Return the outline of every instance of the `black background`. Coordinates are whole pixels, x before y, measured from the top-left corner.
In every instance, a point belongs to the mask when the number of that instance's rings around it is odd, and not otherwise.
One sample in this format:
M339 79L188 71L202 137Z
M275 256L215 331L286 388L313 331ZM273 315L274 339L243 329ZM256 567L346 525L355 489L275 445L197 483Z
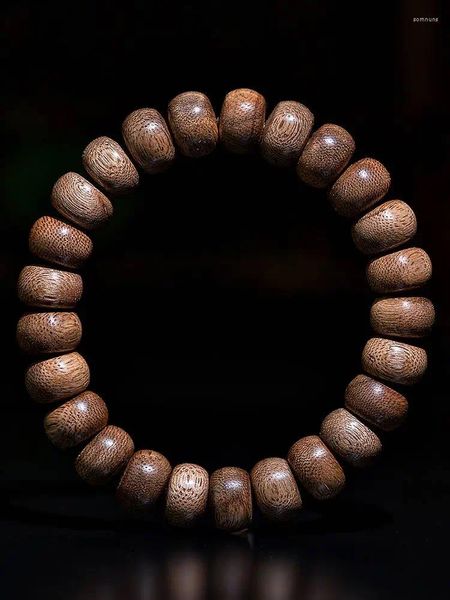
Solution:
M437 2L392 2L387 6L282 0L268 3L238 2L205 3L130 1L116 10L110 3L6 2L2 17L3 99L2 226L2 293L3 343L2 428L3 576L6 597L87 598L398 598L449 597L445 546L450 485L447 462L450 415L447 389L449 330L447 270L449 224L448 167L448 30L444 8ZM428 290L438 309L438 323L429 346L430 368L422 383L407 393L411 407L407 425L383 438L385 453L375 467L363 472L348 472L349 485L336 502L321 508L308 502L300 525L280 531L257 518L253 534L239 538L219 537L208 525L186 534L166 530L160 523L128 516L115 506L112 489L90 490L74 476L73 453L60 453L49 445L42 428L43 407L31 404L22 385L25 361L14 345L15 322L22 311L14 294L19 269L30 260L26 240L31 223L42 214L51 214L49 195L54 180L68 170L80 171L82 150L93 137L106 134L120 141L120 123L131 110L149 105L164 112L171 96L192 88L207 93L218 113L225 92L241 86L255 88L266 96L269 112L280 99L298 99L314 112L317 126L330 121L346 127L357 140L356 159L371 155L386 164L394 181L389 195L411 202L420 221L417 242L429 251L434 265L433 283ZM198 162L181 158L168 174L144 179L139 192L114 200L115 218L95 236L95 256L84 272L86 292L79 311L85 328L80 351L91 365L92 387L108 401L112 421L131 432L138 447L156 448L175 462L199 462L210 470L232 463L249 469L261 456L284 456L293 440L316 431L326 412L342 405L345 386L359 371L360 351L369 335L368 310L372 299L364 279L365 260L352 245L348 223L334 215L323 194L306 189L292 172L275 170L256 157L235 157L220 151ZM439 23L417 24L412 17L439 16Z

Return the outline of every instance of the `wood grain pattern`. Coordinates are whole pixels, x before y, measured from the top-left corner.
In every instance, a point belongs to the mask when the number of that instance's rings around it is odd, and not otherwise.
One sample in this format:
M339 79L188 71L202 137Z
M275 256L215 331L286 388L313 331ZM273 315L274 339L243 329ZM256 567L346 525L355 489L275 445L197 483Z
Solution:
M69 352L75 349L78 345L81 339L82 333L82 324L76 313L72 312L40 312L38 313L27 313L20 318L17 325L16 336L18 344L22 351L32 354L44 354Z
M394 340L382 338L370 338L363 349L362 358L362 367L370 375L395 383L406 385L411 385L417 383L423 376L427 367L427 355L425 350L419 347Z
M351 135L343 128L334 124L325 124L315 131L308 141L299 159L297 166L297 174L303 182L315 188L325 188L332 184L347 165L353 155L355 148L355 143Z
M209 487L209 480L208 473L205 469L198 465L190 463L183 463L176 466L173 470L169 482L166 501L166 517L169 523L174 526L185 527L192 526L199 517L206 511Z
M371 307L370 314L370 320L372 328L379 334L393 337L416 338L423 337L429 334L433 326L435 318L435 310L433 304L428 298L422 297L396 297L392 298L380 298L374 301Z
M322 423L320 431L320 436L333 453L339 456L355 467L362 467L371 463L380 453L382 449L381 441L376 434L365 425L356 417L343 408L330 412L325 418Z
M45 417L44 426L46 434L50 441L56 446L62 449L73 447L87 441L104 428L108 422L108 409L103 399L92 391L85 391L53 410Z
M42 403L48 403L66 399L85 391L89 384L90 378L89 368L83 357L77 352L68 353L44 360L35 362L28 367L25 376L25 383L27 391L33 400Z
M18 296L21 302L33 306L47 308L59 308L64 309L73 307L78 303L81 298L83 290L83 284L81 276L79 274L61 270L33 265L23 267L18 279Z
M401 425L407 416L408 408L408 403L406 399L403 395L384 384L366 375L360 374L353 379L348 385L345 392L345 406L347 410L369 423L384 431L391 431Z
M369 158L363 158L355 163L351 164L340 176L330 189L328 195L330 201L334 208L340 215L351 218L355 217L362 213L384 197L389 190L391 179L389 173L383 165L375 159Z
M286 460L281 458L267 458L258 462L253 468L251 472L251 482L256 501L261 512L271 519L282 521L290 520L302 506L302 500L294 477Z
M261 151L262 155L267 161L275 166L286 167L296 164L302 150L311 132L314 121L314 116L308 108L298 102L292 101L282 101L277 104L266 121L262 135L261 142Z
M252 501L250 477L245 470L235 467L224 467L213 472L210 479L210 502L212 509L214 521L217 528L228 531L242 531L248 528L252 519Z
M379 293L390 293L411 290L423 286L431 279L432 273L432 265L431 260L427 253L421 248L412 247L400 250L396 252L376 258L369 262L367 269L367 279L370 286L373 291Z
M84 167L91 178L108 192L116 194L123 194L129 192L138 186L139 182L139 176L137 170L120 145L116 141L104 136L95 139L87 145L82 156Z
M317 500L326 500L335 497L343 488L345 484L345 475L343 469L327 447L318 436L312 435L300 439L295 443L291 447L288 454L288 461L291 468L302 486Z
M219 133L221 142L227 150L240 154L245 154L254 151L258 146L260 142L264 128L266 104L264 97L256 91L246 88L241 88L229 92L225 98L222 107L219 122Z

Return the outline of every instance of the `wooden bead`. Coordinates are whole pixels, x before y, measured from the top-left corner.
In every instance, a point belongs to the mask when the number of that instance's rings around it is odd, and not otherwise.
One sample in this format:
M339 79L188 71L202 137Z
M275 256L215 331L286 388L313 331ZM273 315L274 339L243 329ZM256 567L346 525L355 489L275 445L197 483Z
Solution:
M22 316L18 322L16 334L18 344L22 351L32 354L40 354L70 352L76 348L81 340L82 332L82 327L81 322L76 313L72 312L41 312L39 313L29 313Z
M310 134L314 121L314 116L308 108L298 102L292 101L284 101L277 104L266 121L262 135L261 144L261 151L264 158L270 163L276 166L287 167L295 164Z
M426 284L430 280L432 273L432 266L430 258L426 252L422 249L413 247L400 250L396 252L374 259L369 262L367 269L367 277L369 285L374 292L381 293L390 293L402 291L411 290Z
M164 455L152 450L141 450L134 453L127 465L117 489L117 497L120 503L128 508L137 509L144 509L152 507L162 494L166 487L172 470L170 463Z
M78 268L91 256L93 245L91 239L84 233L78 229L59 220L49 216L45 216L38 219L34 224L31 229L29 237L29 246L30 252L40 259L71 268Z
M422 297L397 297L393 298L382 298L375 300L371 307L370 318L372 328L380 335L404 337L409 338L416 338L425 336L429 334L434 323L435 317L435 312L433 304L429 299Z
M252 518L252 503L250 478L248 474L245 470L235 467L225 467L215 471L211 476L210 483L210 501L216 527L222 530L233 531L241 531L246 529L250 525Z
M27 391L33 400L42 403L48 403L66 399L74 396L84 391L88 387L90 379L89 367L83 357L78 352L72 352L36 362L29 366L25 375L25 383Z
M381 441L376 434L365 425L356 417L343 408L340 408L328 414L323 421L320 430L320 436L325 443L333 452L355 467L365 466L374 460L380 453L382 449Z
M364 370L371 375L392 382L405 385L411 385L416 383L421 379L425 372L427 367L427 355L424 349L394 340L382 338L370 338L363 349L362 358L362 365Z
M18 295L20 300L24 303L32 306L56 308L70 308L76 305L81 298L83 290L82 278L79 274L40 266L31 265L23 268L19 276L18 283Z
M329 499L335 496L341 491L345 484L345 475L343 470L338 462L329 450L318 436L313 435L302 438L292 445L288 454L288 461L291 468L301 484L312 496L318 500L324 500Z
M349 166L331 187L328 196L335 210L341 215L347 217L355 217L363 212L372 206L386 195L390 186L390 174L382 164L376 160L371 158L364 158Z
M190 463L184 463L176 466L173 470L170 478L169 483L166 501L166 516L168 521L171 525L183 527L190 527L205 512L208 498L209 479L207 471L200 466Z
M109 220L113 213L113 206L106 196L85 178L74 172L68 172L57 180L53 188L51 196L51 201L54 208L67 219L85 229L95 229Z
M361 374L353 379L348 385L345 392L345 406L348 410L369 423L384 431L390 431L395 429L403 422L407 415L408 409L408 402L404 396L386 385L365 375Z
M82 156L84 167L92 179L106 190L112 193L119 194L127 193L138 186L139 182L139 176L137 170L120 145L115 141L107 137L103 136L92 140L85 149Z
M251 481L256 500L261 512L271 519L284 521L290 519L302 506L302 500L294 477L286 460L281 458L268 458L260 461L254 466L251 472Z
M52 443L56 446L63 449L70 448L87 441L104 428L108 422L108 410L106 405L100 396L91 391L85 391L52 411L46 417L44 423L45 432Z
M106 483L110 480L124 468L134 451L134 444L132 439L127 432L120 428L112 425L109 425L100 431L85 447L78 455L75 462L75 468L79 476L88 483L92 485L101 485Z
M245 88L241 88L232 91L227 94L224 100L221 111L219 123L219 132L221 141L227 150L240 154L244 154L253 151L260 142L264 127L266 103L264 97L256 91Z
M333 183L349 162L355 150L355 143L351 135L343 128L334 124L325 124L315 131L307 143L299 159L297 166L297 173L300 179L305 183L315 188L324 188Z
M192 158L205 156L214 151L218 140L218 130L216 117L210 101L204 93L190 91L178 95L171 100L168 106L168 121L177 146L182 154Z
M175 156L175 148L167 125L163 117L157 110L150 108L144 108L135 111L128 115L122 125L122 134L129 152L136 163L145 171L150 174L158 173L166 170L173 163Z

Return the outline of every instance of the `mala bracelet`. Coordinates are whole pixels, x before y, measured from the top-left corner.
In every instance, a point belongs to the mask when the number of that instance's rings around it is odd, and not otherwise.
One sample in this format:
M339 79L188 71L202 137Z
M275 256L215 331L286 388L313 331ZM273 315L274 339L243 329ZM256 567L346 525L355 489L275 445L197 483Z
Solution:
M18 294L21 301L40 312L29 312L20 318L17 329L18 344L25 353L50 356L33 362L24 375L27 392L39 403L65 402L45 416L45 430L51 442L62 449L86 444L76 458L75 469L86 482L98 486L123 473L116 491L120 503L132 508L148 509L164 496L167 521L175 526L190 526L210 507L217 528L232 531L244 530L251 524L254 498L261 512L273 520L287 520L301 508L303 491L318 500L327 500L338 494L345 484L345 475L339 459L359 468L373 461L383 447L376 431L390 431L402 424L408 409L407 399L390 384L412 385L421 378L427 367L427 353L413 342L429 333L435 319L434 306L428 298L407 294L428 282L432 271L430 258L422 248L404 247L416 233L416 216L408 204L395 198L379 204L390 188L390 176L384 165L372 158L364 158L347 166L356 148L352 136L340 126L327 123L312 133L314 117L307 107L293 100L278 103L266 121L264 96L250 89L236 89L226 95L218 121L208 97L196 91L179 94L168 105L168 124L157 110L146 108L134 111L125 120L121 129L130 158L117 142L107 137L96 138L83 152L83 164L92 182L73 172L65 173L54 185L51 197L53 206L62 218L43 216L33 224L28 243L33 256L58 266L26 266L19 275ZM108 410L102 398L89 390L90 374L86 361L76 350L82 336L82 324L73 309L83 294L82 276L75 272L91 255L93 245L90 236L82 230L92 230L106 222L114 212L110 200L94 184L109 194L123 194L138 187L139 175L135 165L151 175L165 170L174 162L176 150L192 158L210 154L219 142L232 153L245 154L259 149L266 161L278 167L296 167L299 179L315 188L324 188L333 207L341 215L353 219L352 236L359 251L371 256L367 269L368 282L373 292L382 295L373 302L370 312L371 325L377 337L370 338L362 352L362 371L349 384L345 392L345 408L338 408L324 418L319 434L302 438L292 445L286 458L266 458L255 465L250 474L237 467L219 468L209 477L207 470L195 464L185 463L172 468L167 458L152 449L135 451L132 439L122 428L108 424Z

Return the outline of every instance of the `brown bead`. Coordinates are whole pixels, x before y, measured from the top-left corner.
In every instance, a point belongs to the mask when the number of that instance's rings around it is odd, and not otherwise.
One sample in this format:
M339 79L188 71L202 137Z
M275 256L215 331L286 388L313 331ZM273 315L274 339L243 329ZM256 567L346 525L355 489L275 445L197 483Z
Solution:
M166 501L166 516L168 521L171 525L183 527L190 527L205 512L208 498L209 479L207 471L200 466L190 463L184 463L176 466L173 470L170 478L169 483Z
M150 108L144 108L135 111L126 117L122 125L122 134L128 150L135 162L146 172L152 174L158 173L166 170L173 163L175 156L175 150L169 129L163 117L157 110Z
M343 408L340 408L328 414L323 421L320 430L320 436L331 451L339 456L355 467L361 467L366 465L373 461L380 453L382 449L381 441L376 434L365 425L356 417Z
M345 474L339 463L318 436L313 435L302 438L292 445L288 454L288 461L292 470L297 477L300 483L311 495L318 500L324 500L332 498L340 492L345 484Z
M113 206L107 197L91 183L83 177L73 172L68 172L58 179L53 188L51 196L51 201L54 208L62 215L70 221L80 226L85 229L95 229L109 220L113 213Z
M325 124L315 131L308 141L299 159L297 166L297 173L300 179L305 183L315 188L324 188L333 183L349 162L355 150L355 143L352 137L346 130L339 126L334 124Z
M24 303L33 306L55 308L70 308L76 305L81 298L83 290L83 283L80 274L39 266L31 265L23 268L19 276L18 283L18 297Z
M88 387L90 379L89 367L83 357L78 352L72 352L36 362L30 365L26 371L25 378L26 389L33 400L42 403L49 403L70 398L84 391Z
M31 229L29 237L29 246L30 252L40 259L68 267L73 268L78 268L91 256L93 245L91 239L84 233L78 229L59 220L49 216L45 216L40 218L36 221Z
M127 465L117 489L117 497L120 503L128 508L137 509L143 509L150 508L159 499L166 487L172 470L170 463L164 455L152 450L141 450L134 453Z
M225 467L217 470L211 475L210 484L210 499L216 527L222 530L233 531L241 531L246 529L250 525L252 518L252 502L250 478L248 474L245 470L235 467Z
M221 111L219 123L219 132L221 141L227 150L240 154L244 154L253 151L260 142L264 128L266 103L264 97L256 91L245 88L241 88L232 91L227 94L224 100Z
M289 520L302 506L302 500L294 477L286 460L281 458L268 458L260 461L254 466L251 472L251 481L257 504L262 513L274 520Z
M330 189L328 195L331 202L336 211L341 215L347 217L355 217L369 208L385 196L389 189L390 185L390 174L382 164L376 160L371 158L364 158L349 166L336 181Z
M52 443L56 446L63 449L72 447L87 441L106 426L108 422L108 410L106 405L100 396L91 391L85 391L52 411L46 417L44 423L45 432Z
M291 166L295 164L310 134L314 121L314 116L308 108L298 102L292 101L284 101L277 104L268 118L265 124L261 141L261 151L264 158L270 163L276 166L285 167Z
M124 468L134 451L134 444L132 439L127 432L120 428L112 425L109 425L100 431L85 447L78 455L75 462L75 468L79 476L88 483L92 485L101 485L106 483L110 480Z
M348 410L369 423L385 431L390 431L398 427L403 422L407 415L408 409L408 402L404 396L386 385L365 375L361 374L353 379L348 385L345 392L345 406Z
M76 313L72 312L42 312L38 313L29 313L22 316L18 322L16 334L18 344L22 351L32 354L40 354L68 352L74 350L78 345L81 339L82 333L82 327L81 322Z
M371 307L370 318L372 328L380 335L404 337L409 338L416 338L425 336L429 334L434 323L435 317L435 312L433 304L429 299L422 297L397 297L393 298L383 298L375 300Z
M182 154L192 158L205 156L214 151L218 140L218 130L216 117L210 101L204 93L190 91L178 95L169 102L168 109L168 121L177 146Z
M362 365L364 370L371 375L392 382L405 385L411 385L416 383L421 379L425 372L427 367L427 355L424 349L394 340L382 338L370 338L363 349L362 358Z
M103 136L92 140L85 149L82 156L84 167L92 179L110 193L121 194L126 193L137 187L139 183L139 176L137 170L120 145L115 141L107 137Z
M415 289L427 283L430 279L432 275L432 266L430 258L426 252L422 249L413 247L400 250L396 252L376 258L369 262L367 269L367 277L369 285L374 292L381 293L390 293Z

